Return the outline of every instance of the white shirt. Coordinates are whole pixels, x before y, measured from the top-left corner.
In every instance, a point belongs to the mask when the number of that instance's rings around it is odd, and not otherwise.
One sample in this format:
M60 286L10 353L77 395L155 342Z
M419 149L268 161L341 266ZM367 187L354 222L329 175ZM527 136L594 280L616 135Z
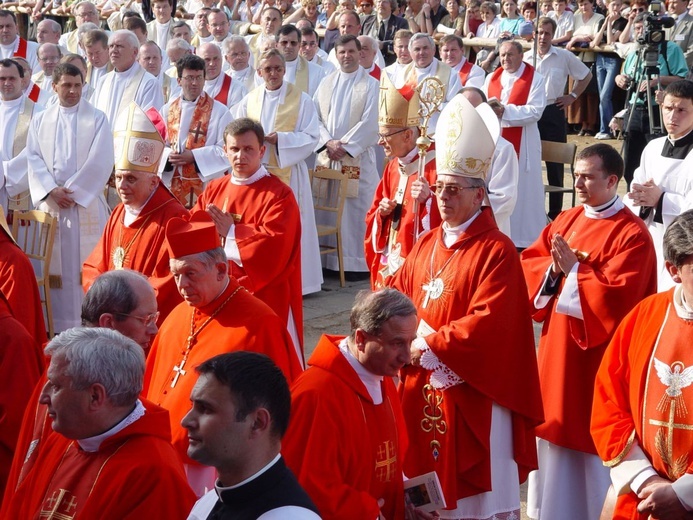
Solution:
M545 86L547 101L547 105L555 103L557 98L563 96L568 75L578 81L584 79L590 71L588 67L578 58L572 53L564 49L551 46L548 53L542 56L537 52L536 69L545 78ZM523 59L525 62L531 64L535 53L531 50L525 53Z

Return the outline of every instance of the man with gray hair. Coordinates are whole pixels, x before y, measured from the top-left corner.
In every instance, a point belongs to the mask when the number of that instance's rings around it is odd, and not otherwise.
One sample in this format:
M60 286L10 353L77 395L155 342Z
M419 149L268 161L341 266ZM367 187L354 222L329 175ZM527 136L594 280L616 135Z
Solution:
M431 36L425 33L415 33L409 41L408 48L413 61L407 66L399 70L394 82L397 88L401 88L407 85L414 87L421 84L427 77L435 77L442 83L445 96L443 102L448 102L458 93L462 86L459 75L452 70L448 65L435 58L436 46ZM428 130L430 134L435 133L439 112L429 119Z
M183 38L172 38L167 43L165 51L171 66L164 72L172 78L177 78L176 63L184 56L190 54L194 54L195 48Z
M79 36L78 31L81 26L86 23L92 23L98 26L99 22L99 14L95 4L87 0L82 0L73 5L72 12L74 15L76 27L75 29L62 35L58 42L61 47L65 48L70 52L83 54L79 44Z
M36 39L38 44L49 43L59 44L61 33L61 27L59 23L54 20L47 18L38 23L36 30Z
M239 82L249 91L255 88L255 82L256 70L250 65L251 51L249 46L244 37L233 35L227 38L223 43L222 48L225 60L229 67L227 73L231 76L232 80Z
M39 62L40 71L32 76L32 81L41 88L42 92L46 92L50 98L54 93L52 86L52 75L53 71L58 64L62 56L62 52L60 48L57 44L49 43L44 43L39 46L37 53ZM41 103L45 105L45 101Z
M403 492L402 467L406 446L401 437L404 419L392 378L398 375L400 369L411 361L410 346L416 335L417 318L415 306L408 297L394 289L384 289L377 292L362 291L357 297L350 314L351 331L349 336L322 335L308 363L311 368L302 374L292 387L292 412L289 427L282 444L282 453L287 463L324 517L349 519L404 518L405 505Z
M75 328L64 332L49 343L44 352L51 358L46 381L39 402L47 407L53 430L36 459L36 470L29 472L15 491L6 507L7 518L32 518L47 515L54 518L161 518L184 519L194 502L194 496L187 484L182 466L171 445L167 411L153 404L139 399L143 383L145 360L141 346L117 332L102 328Z
M179 290L185 301L176 307L162 325L148 357L143 396L170 411L173 444L185 467L189 483L198 496L215 485L215 470L199 464L188 457L188 433L181 425L181 421L190 409L190 395L198 377L193 368L214 355L241 350L258 352L268 355L282 370L288 381L293 381L302 370L301 365L284 322L265 304L252 295L229 274L228 262L215 225L205 211L193 213L189 221L181 218L171 218L166 228L171 270Z
M137 62L139 42L134 34L127 30L118 30L112 34L109 40L109 59L114 69L99 79L96 85L93 100L95 107L105 112L112 130L118 113L133 101L146 112L150 107L160 111L164 103L162 89L157 78L143 69Z

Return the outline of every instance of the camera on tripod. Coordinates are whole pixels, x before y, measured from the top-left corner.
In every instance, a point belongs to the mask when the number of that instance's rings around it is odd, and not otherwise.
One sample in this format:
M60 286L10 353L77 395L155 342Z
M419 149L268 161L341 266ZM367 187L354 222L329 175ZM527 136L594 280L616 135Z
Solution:
M643 33L637 40L641 45L656 46L660 45L666 38L664 29L675 26L675 20L667 16L662 16L662 4L659 0L655 0L649 5L648 12L644 14L644 29Z

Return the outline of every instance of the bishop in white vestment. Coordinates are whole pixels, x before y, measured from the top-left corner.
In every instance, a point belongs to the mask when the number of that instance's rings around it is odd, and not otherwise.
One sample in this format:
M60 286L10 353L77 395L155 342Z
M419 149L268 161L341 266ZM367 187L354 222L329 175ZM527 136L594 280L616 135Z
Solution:
M36 115L32 121L27 143L28 177L32 201L40 210L48 212L57 217L59 223L55 238L50 268L54 326L57 333L79 325L83 293L80 273L83 262L97 244L107 220L108 210L103 193L114 164L113 137L105 114L81 98L82 79L79 70L70 64L60 65L65 70L57 85L59 103Z
M269 171L289 184L295 194L301 213L301 251L302 285L304 295L320 291L323 280L312 194L306 163L306 159L311 156L318 142L320 132L315 106L311 98L294 86L283 81L284 71L284 58L275 50L270 50L262 55L258 70L262 73L266 84L251 91L236 108L236 118L247 117L257 120L261 123L266 134L267 149L263 161Z
M315 150L319 152L316 169L323 167L343 171L351 179L342 217L342 242L344 270L355 272L368 272L363 242L366 231L365 217L370 207L379 179L375 161L374 145L378 140L378 113L379 83L359 65L357 41L353 36L342 36L336 41L337 56L341 61L340 70L332 73L322 82L314 98L318 111L320 126L320 140ZM331 270L339 270L337 254L326 254L326 267ZM319 224L334 225L329 214L317 214L316 219ZM340 152L332 152L335 147L344 150L345 154L339 159ZM342 48L349 52L340 53Z

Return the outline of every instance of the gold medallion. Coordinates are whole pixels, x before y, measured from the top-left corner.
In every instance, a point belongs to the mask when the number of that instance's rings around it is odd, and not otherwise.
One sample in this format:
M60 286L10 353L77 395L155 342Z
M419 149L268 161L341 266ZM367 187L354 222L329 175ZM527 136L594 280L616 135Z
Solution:
M120 246L115 248L112 257L113 263L116 270L124 269L123 268L126 253L124 248Z

